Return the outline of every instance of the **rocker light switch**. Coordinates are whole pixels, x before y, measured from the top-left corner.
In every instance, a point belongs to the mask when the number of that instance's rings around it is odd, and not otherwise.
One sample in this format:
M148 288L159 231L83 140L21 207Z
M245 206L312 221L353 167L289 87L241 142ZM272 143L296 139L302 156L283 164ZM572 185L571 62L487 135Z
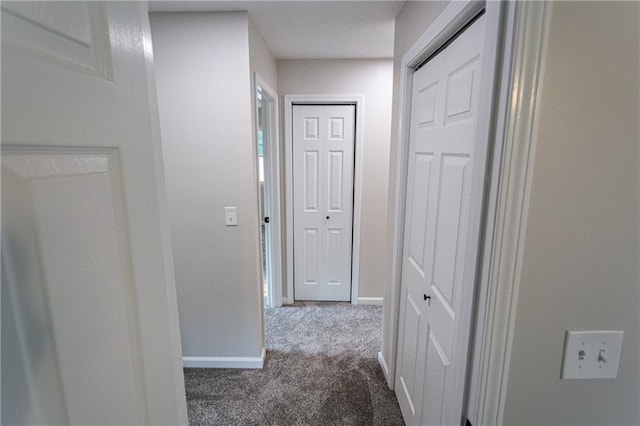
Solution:
M226 207L224 208L225 214L225 226L237 226L237 208L235 207Z
M561 376L562 379L615 379L617 374L623 336L623 331L567 331L565 338L564 358Z

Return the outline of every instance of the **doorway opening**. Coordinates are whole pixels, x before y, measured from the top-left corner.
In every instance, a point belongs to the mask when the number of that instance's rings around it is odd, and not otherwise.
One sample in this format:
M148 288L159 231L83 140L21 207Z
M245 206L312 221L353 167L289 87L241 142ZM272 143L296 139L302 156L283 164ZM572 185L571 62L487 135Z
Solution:
M277 94L257 73L255 77L257 158L258 168L258 192L259 212L262 222L260 227L262 266L262 291L265 307L270 308L282 305L280 210L279 169Z

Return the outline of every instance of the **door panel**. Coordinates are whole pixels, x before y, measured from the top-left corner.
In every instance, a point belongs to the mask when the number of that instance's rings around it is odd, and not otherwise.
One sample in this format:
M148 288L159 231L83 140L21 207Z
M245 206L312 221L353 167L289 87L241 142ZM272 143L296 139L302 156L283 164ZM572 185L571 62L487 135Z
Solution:
M167 217L164 202L162 162L155 106L155 89L149 75L151 68L150 34L145 3L60 2L2 2L2 305L2 424L183 424L187 421L177 312ZM25 397L18 400L4 398L16 387Z
M344 140L344 117L330 117L329 120L330 127L329 128L329 140Z
M343 237L343 233L342 229L327 229L326 234L326 245L327 267L327 284L340 286L344 284L342 281L344 274L341 268L342 263L341 258L342 252L342 248L344 244Z
M319 155L318 151L304 151L304 212L318 212L319 208L319 181L318 177L319 169Z
M118 190L121 180L117 165L117 157L110 154L88 156L80 154L26 155L3 152L3 176L11 174L11 180L17 181L30 195L22 213L33 218L33 225L38 238L43 290L48 296L49 321L55 341L60 378L65 398L69 401L67 414L70 424L90 424L96 419L111 418L116 425L126 423L128 419L144 420L144 399L142 394L141 357L135 318L137 314L131 289L131 268L128 261L127 234L122 218L122 200ZM10 232L8 236L7 259L15 264L20 262L16 254L21 236ZM14 224L17 218L8 218L7 224ZM86 344L93 341L101 344Z
M294 282L295 300L324 300L349 301L351 294L351 262L352 232L355 107L351 105L293 105L293 191L294 213ZM313 233L313 245L310 237Z
M321 268L320 265L320 239L319 230L306 228L304 231L304 248L303 257L305 261L304 270L305 273L304 278L304 285L318 285L320 279L319 272Z
M465 365L453 363L457 356L455 342L469 335L468 325L461 325L459 318L463 312L470 312L474 280L461 278L474 276L464 269L468 244L478 244L466 240L469 223L480 226L481 208L470 209L471 170L476 152L477 109L479 104L480 57L484 39L484 17L480 17L456 39L421 68L413 76L405 223L401 290L405 297L401 298L398 365L396 380L400 405L407 424L434 425L460 423L460 414L446 409L447 404L462 409L462 396L450 390L459 385Z
M420 402L422 391L421 383L415 373L421 368L420 349L422 345L423 331L421 327L425 324L422 320L423 313L418 302L414 300L412 294L406 290L402 305L402 345L399 354L398 364L401 369L398 376L400 386L396 386L396 390L397 394L402 394L402 398L398 397L398 401L402 410L404 417L409 416L412 418L419 414Z
M442 347L435 334L430 330L427 341L426 358L426 370L424 376L428 378L424 383L425 388L424 391L425 398L422 402L422 416L421 425L434 425L447 424L441 422L441 409L445 391L445 376L446 368L450 363Z
M45 58L76 69L108 79L112 78L112 57L108 39L109 31L105 10L100 4L87 1L63 2L32 1L28 2L10 1L3 2L2 13L3 41L9 45L30 51Z
M455 279L456 265L460 252L459 248L463 245L464 225L461 221L462 211L465 207L462 202L467 198L465 183L465 173L468 162L468 156L448 156L443 155L442 160L439 193L440 197L436 222L436 240L434 252L435 256L433 268L433 284L445 298L441 302L452 304L452 295Z
M327 211L333 213L342 212L343 208L344 194L343 195L344 184L343 173L344 167L343 156L343 152L339 151L333 151L328 153L328 200Z
M416 153L412 156L414 176L412 192L413 196L411 213L412 233L408 236L409 240L409 257L415 263L414 267L419 268L422 275L424 275L425 263L426 221L425 212L428 212L427 205L429 198L429 180L433 155L424 153ZM419 190L422 186L426 186L427 190L423 191Z

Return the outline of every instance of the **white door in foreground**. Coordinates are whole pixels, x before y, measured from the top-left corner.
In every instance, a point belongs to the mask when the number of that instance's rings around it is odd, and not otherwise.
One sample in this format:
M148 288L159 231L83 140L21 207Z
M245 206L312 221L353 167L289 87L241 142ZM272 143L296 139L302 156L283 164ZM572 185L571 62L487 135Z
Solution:
M294 284L295 300L349 301L351 290L354 146L355 130L355 105L293 105L293 179L294 221Z
M183 424L187 422L176 300L164 197L162 162L158 133L148 22L146 3L86 2L2 2L2 424L61 424L84 425Z
M462 393L458 391L466 369L464 362L456 362L457 342L469 337L469 324L460 323L461 312L471 310L474 283L472 271L466 271L468 247L475 244L476 258L478 241L471 241L467 238L469 227L479 227L481 219L481 206L470 205L472 167L486 167L473 163L480 149L486 150L486 146L476 144L476 134L482 59L486 17L481 17L447 47L413 74L409 159L403 255L396 392L406 423L414 425L456 425L461 423Z

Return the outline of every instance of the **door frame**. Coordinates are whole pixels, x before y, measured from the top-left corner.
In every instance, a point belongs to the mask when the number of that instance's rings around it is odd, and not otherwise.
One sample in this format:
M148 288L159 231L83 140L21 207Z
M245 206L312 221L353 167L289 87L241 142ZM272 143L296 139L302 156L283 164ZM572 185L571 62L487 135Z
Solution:
M353 207L351 271L351 304L358 304L360 244L361 214L362 186L363 156L363 124L364 94L330 94L326 95L284 95L284 133L285 155L286 209L286 254L287 296L283 299L283 303L289 304L294 302L294 294L293 209L293 169L292 110L293 106L298 104L307 105L355 105L355 151Z
M268 286L268 307L282 307L282 257L281 218L280 160L278 116L279 112L278 93L256 72L254 76L254 96L257 96L258 89L262 90L267 107L265 124L268 137L268 146L264 147L265 188L264 193L265 214L270 218L269 227L269 244L265 247L268 267L269 271L263 271L263 274L268 274L267 280ZM256 124L255 128L257 137L258 115L258 102L255 103ZM269 186L265 183L269 180Z
M474 311L475 324L471 325L468 368L466 374L464 415L474 424L501 424L508 380L509 364L517 304L517 297L535 150L534 128L549 17L551 7L544 2L491 2L466 0L450 3L401 59L398 143L396 147L395 194L393 205L391 275L391 292L383 307L390 310L391 337L383 336L383 344L389 342L391 359L385 359L383 352L379 352L378 358L390 389L395 387L400 305L403 237L408 159L409 121L411 105L412 76L415 68L441 47L484 8L489 25L499 25L498 38L491 41L498 49L492 90L484 93L495 96L486 125L487 136L493 139L493 151L488 154L487 179L483 233L479 250L479 273L475 291Z

